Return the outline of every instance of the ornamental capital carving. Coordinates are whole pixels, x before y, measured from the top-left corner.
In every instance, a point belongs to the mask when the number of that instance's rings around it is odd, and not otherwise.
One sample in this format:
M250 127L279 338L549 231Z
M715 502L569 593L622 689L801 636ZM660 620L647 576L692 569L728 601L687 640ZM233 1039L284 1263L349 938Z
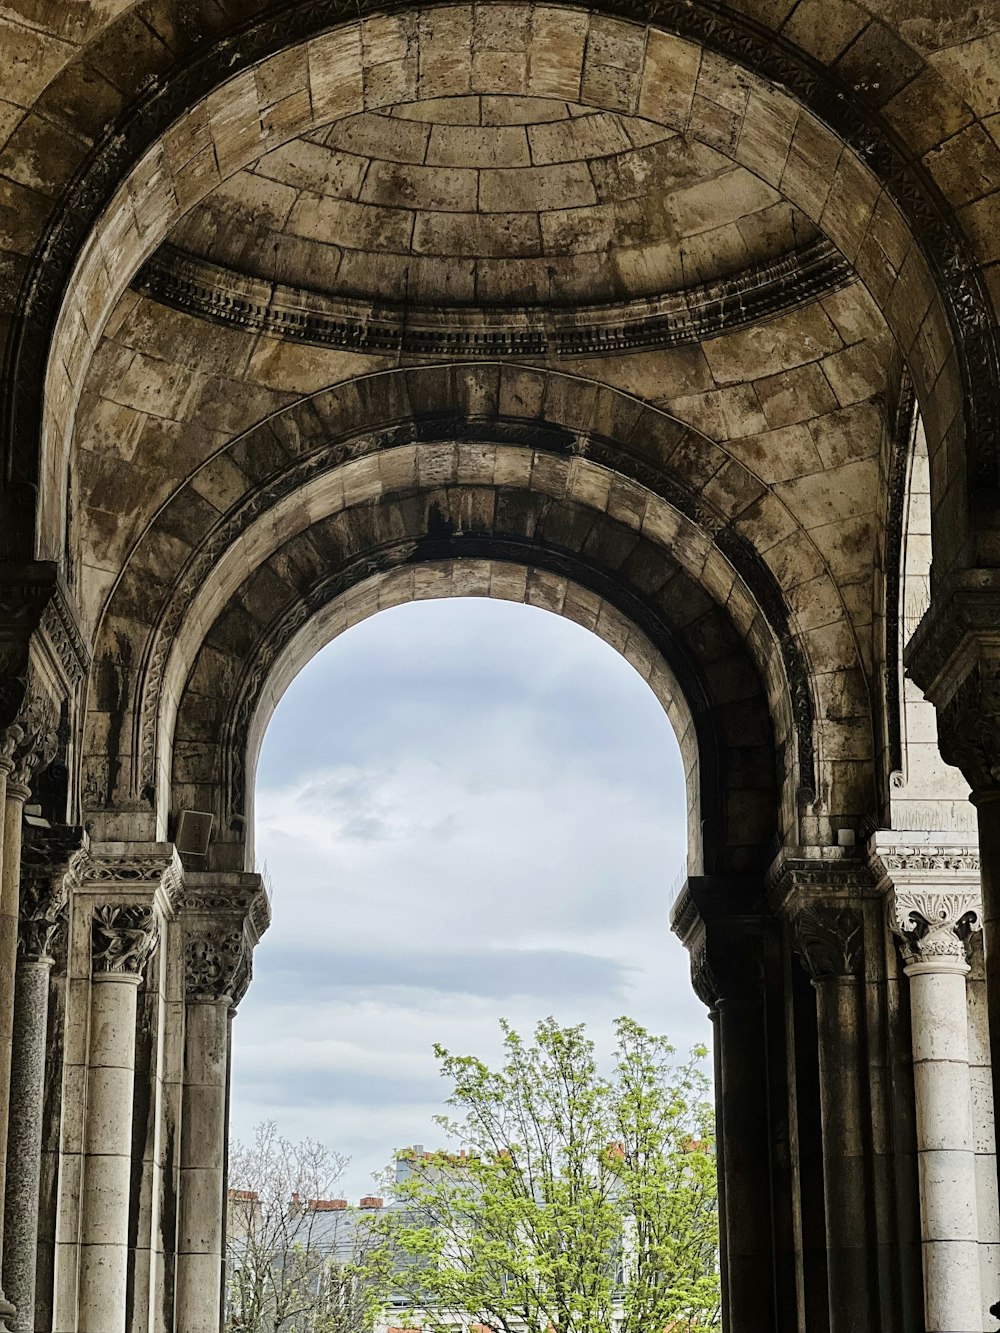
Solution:
M49 765L55 757L59 747L59 716L54 700L37 688L31 687L26 692L12 722L0 732L0 760L8 774L8 790L19 790L26 797L35 776Z
M842 902L823 903L815 901L801 907L791 919L791 932L793 946L814 982L858 977L862 974L864 947L863 919L860 911Z
M141 976L158 943L158 927L154 911L150 907L134 904L104 904L94 907L92 926L92 970L94 974L135 975Z
M25 832L21 863L18 945L19 954L28 961L52 961L55 939L64 923L65 907L71 889L79 885L87 859L87 836L83 829L75 826L57 826L43 829L30 827Z
M710 1011L715 1009L722 997L722 989L718 979L712 969L706 942L691 950L690 969L692 987L698 997Z
M188 999L195 1001L217 1001L229 998L235 1006L245 993L250 981L252 947L243 927L219 922L214 928L209 925L187 938L185 949L185 988Z
M894 889L890 909L890 926L898 937L907 970L919 964L929 965L922 970L930 970L936 963L944 970L953 970L956 965L964 969L969 937L981 924L981 903L979 893L971 890L939 891L909 887Z
M189 1001L217 1001L229 998L235 1006L241 1000L251 980L253 950L270 921L270 904L261 876L256 873L228 872L189 872L178 902L179 916L185 937L185 985Z

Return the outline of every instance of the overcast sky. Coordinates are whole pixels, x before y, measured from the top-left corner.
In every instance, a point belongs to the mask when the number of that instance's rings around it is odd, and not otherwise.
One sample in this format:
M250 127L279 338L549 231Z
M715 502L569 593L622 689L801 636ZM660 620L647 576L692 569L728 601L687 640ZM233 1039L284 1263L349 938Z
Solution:
M711 1038L703 1007L690 990L686 952L668 930L669 897L684 862L683 780L678 749L666 716L646 685L614 650L577 625L539 609L489 600L463 599L405 604L355 626L320 653L289 687L266 733L258 774L257 851L274 884L273 925L256 951L254 980L235 1021L232 1118L235 1137L247 1138L258 1120L273 1117L287 1136L318 1138L353 1159L342 1186L348 1197L358 1198L401 1145L444 1143L432 1119L447 1092L433 1058L433 1043L489 1058L499 1049L497 1019L503 1015L526 1032L547 1014L566 1024L582 1022L606 1049L612 1020L624 1012L670 1037L681 1051Z

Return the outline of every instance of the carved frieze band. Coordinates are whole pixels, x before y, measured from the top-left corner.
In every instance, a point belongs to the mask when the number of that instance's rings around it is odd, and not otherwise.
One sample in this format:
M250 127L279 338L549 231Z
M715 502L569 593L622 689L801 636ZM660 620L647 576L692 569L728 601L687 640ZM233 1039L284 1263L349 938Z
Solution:
M244 275L165 244L138 273L133 286L159 302L253 333L266 332L309 343L365 351L494 357L520 355L573 356L688 344L781 313L846 285L856 277L848 262L831 243L824 238L784 256L780 260L710 283L649 299L564 312L528 306L499 309L488 314L459 308L424 308L330 297Z
M981 902L979 893L971 890L939 891L908 887L898 887L893 891L890 921L893 930L899 938L901 950L907 964L965 963L967 939L981 924Z
M134 904L105 904L94 907L92 926L92 969L94 974L135 975L141 976L157 945L158 931L155 914L151 908Z

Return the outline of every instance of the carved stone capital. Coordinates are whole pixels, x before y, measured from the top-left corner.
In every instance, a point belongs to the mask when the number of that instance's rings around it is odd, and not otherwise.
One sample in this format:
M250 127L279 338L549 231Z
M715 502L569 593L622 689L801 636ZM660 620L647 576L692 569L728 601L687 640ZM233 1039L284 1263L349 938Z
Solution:
M972 890L937 891L910 887L893 889L890 912L890 926L899 939L907 973L919 966L921 971L944 970L967 970L966 961L967 943L971 934L981 926L981 903L979 893Z
M759 969L762 943L767 933L776 931L776 923L765 902L758 876L705 876L688 878L676 898L671 913L671 928L689 951L693 990L711 1011L724 1000L744 997L756 991L760 981Z
M115 903L95 906L92 923L92 970L95 975L141 976L158 943L158 924L152 908L132 903L126 904Z
M194 1002L230 1000L235 1006L240 1002L251 980L253 950L270 921L270 903L260 875L253 873L221 872L189 872L177 904L185 939L185 987L188 1000Z
M793 946L814 982L861 977L864 953L863 917L859 911L842 903L823 903L816 901L799 909L791 919L791 934Z
M38 688L29 684L13 719L0 733L0 760L8 774L8 792L26 798L30 791L34 777L51 763L57 752L59 744L59 716L54 700Z
M223 921L203 928L185 940L185 987L187 998L192 1001L218 1001L228 998L235 1004L242 998L250 981L252 949L244 928Z
M790 942L814 982L860 977L864 967L864 918L866 902L876 899L876 877L859 848L803 847L783 850L767 875L768 895L775 911L788 922Z
M25 831L21 863L18 947L20 955L28 961L50 961L53 957L55 939L64 922L65 905L72 889L78 885L88 856L86 832L77 826L59 826L42 829L29 826Z

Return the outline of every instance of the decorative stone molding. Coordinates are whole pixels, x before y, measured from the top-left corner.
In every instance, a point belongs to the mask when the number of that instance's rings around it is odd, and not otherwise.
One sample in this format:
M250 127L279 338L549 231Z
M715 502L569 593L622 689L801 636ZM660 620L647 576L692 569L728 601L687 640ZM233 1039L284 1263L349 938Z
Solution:
M56 937L64 923L64 911L70 892L79 885L88 858L87 835L81 827L58 826L50 829L27 828L25 832L21 862L18 947L20 956L29 961L52 961Z
M902 731L903 701L900 687L903 628L900 615L903 551L903 532L906 515L907 484L914 445L917 418L915 395L910 374L903 368L892 428L884 560L884 676L886 687L886 716L890 786L898 787L902 780L903 754Z
M174 916L184 883L184 870L179 856L172 844L98 844L93 845L80 870L81 883L96 887L114 884L130 889L149 888L156 903L166 916Z
M713 732L704 723L711 717L711 707L702 679L691 663L689 654L657 610L584 556L518 538L452 534L447 537L423 539L417 548L410 538L361 556L322 576L274 620L248 655L244 671L234 690L222 749L226 815L243 815L246 807L246 757L251 723L272 668L299 628L336 597L370 578L419 559L430 561L462 558L504 561L564 576L600 595L636 625L666 659L700 729L699 754L702 776L703 820L722 824L722 799L719 773L722 757Z
M92 969L94 974L141 975L154 952L158 941L158 928L153 908L134 904L107 904L94 907L92 926Z
M479 310L460 307L422 307L330 296L245 275L165 243L140 271L132 285L158 302L252 333L265 332L298 341L359 351L486 357L509 356L576 356L689 344L753 322L775 316L857 280L849 264L830 242L823 238L772 263L660 297L566 310L528 306Z
M981 902L979 894L970 890L932 891L909 887L894 889L889 923L901 942L901 950L908 965L927 964L965 965L968 940L972 932L981 927Z
M860 976L863 964L863 919L858 911L837 903L824 904L815 902L800 909L792 919L791 928L793 946L814 981L822 981Z

